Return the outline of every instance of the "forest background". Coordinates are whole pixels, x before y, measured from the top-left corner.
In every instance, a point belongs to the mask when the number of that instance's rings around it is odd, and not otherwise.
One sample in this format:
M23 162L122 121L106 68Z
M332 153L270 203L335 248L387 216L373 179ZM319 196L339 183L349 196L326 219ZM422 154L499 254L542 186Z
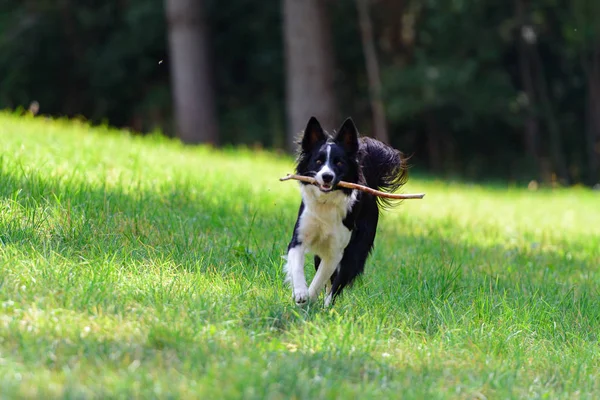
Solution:
M303 0L228 0L119 0L78 2L74 0L0 0L0 108L32 110L43 115L72 117L124 128L143 134L156 131L193 143L256 146L293 152L293 139L310 115L317 115L329 131L335 129L345 117L352 116L362 134L378 137L412 156L411 162L419 171L471 180L501 179L511 182L595 186L600 178L600 2L593 0L426 0Z

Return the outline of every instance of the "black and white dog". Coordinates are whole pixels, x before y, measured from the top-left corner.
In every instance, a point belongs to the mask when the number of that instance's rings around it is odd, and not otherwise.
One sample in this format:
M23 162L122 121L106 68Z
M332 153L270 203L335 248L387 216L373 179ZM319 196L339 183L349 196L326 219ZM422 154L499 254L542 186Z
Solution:
M315 117L311 117L303 134L296 170L297 174L316 178L317 185L301 183L302 200L291 240L288 246L286 270L287 280L292 285L294 302L299 305L316 300L321 290L326 289L325 305L329 306L347 285L363 272L366 260L373 247L379 215L379 208L394 205L389 200L360 191L336 187L339 181L362 184L378 190L393 192L407 181L407 169L401 153L377 140L365 137L359 139L357 130L350 117L344 122L334 138L329 137ZM316 273L310 285L306 281L304 267L305 253L313 253Z

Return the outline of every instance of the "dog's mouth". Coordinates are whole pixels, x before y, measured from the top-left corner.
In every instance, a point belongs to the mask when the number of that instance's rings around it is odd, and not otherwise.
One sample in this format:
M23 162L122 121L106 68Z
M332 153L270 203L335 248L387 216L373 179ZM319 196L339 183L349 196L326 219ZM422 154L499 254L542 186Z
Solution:
M322 184L318 184L319 189L323 192L325 193L329 192L333 190L333 186L332 184L328 184L324 183Z

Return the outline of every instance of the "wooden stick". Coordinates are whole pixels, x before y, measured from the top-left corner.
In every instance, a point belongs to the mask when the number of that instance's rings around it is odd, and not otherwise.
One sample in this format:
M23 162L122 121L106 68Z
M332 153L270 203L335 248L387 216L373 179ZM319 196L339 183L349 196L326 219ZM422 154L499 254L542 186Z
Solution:
M422 199L425 195L424 193L416 194L396 194L388 193L376 190L369 187L344 181L340 181L337 185L338 186L350 189L354 189L366 192L376 196L394 199ZM292 179L312 184L316 184L316 180L314 178L305 176L292 174L288 174L288 175L279 179L280 181L284 181Z

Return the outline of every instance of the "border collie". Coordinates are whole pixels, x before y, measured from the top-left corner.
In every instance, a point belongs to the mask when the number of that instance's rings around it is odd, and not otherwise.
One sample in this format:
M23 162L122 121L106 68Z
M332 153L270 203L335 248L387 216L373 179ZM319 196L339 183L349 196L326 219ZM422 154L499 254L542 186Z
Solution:
M296 169L296 174L315 177L317 184L300 183L302 199L292 237L288 246L287 261L285 268L286 280L291 285L293 298L296 304L301 305L316 300L321 290L325 288L325 306L331 305L344 288L363 272L366 261L372 249L379 217L379 208L388 208L395 204L391 200L355 190L336 187L338 181L357 183L388 192L394 192L407 181L407 170L404 158L400 152L374 139L366 137L359 138L357 130L352 120L348 117L333 138L324 131L316 118L312 116L307 125L302 138ZM305 252L314 254L315 275L309 287L306 281L304 267Z

